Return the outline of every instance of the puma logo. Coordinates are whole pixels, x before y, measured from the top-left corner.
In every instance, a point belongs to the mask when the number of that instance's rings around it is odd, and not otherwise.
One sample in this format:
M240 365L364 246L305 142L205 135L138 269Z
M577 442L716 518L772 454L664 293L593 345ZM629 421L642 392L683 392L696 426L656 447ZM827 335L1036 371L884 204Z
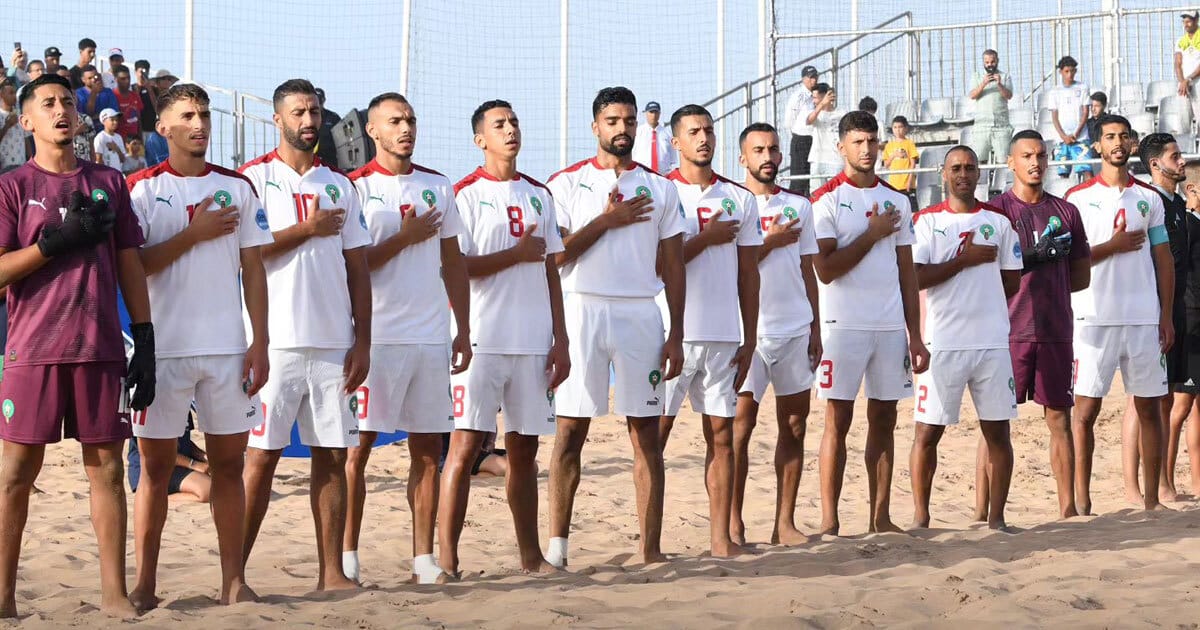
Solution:
M368 198L368 203L373 200L378 200L381 204L385 202L382 196L374 195L369 195Z
M594 192L591 186L588 185L581 182L580 181L579 186L580 188L584 188L588 190L590 191L588 192Z
M839 203L838 208L844 207L851 212L853 211L852 205L849 203Z
M273 187L279 190L282 190L281 186L277 183L273 181L269 180L266 180L266 187Z
M169 206L169 207L173 207L172 202L173 195L172 195L165 198L156 196L155 199L156 202L162 202Z
M37 206L45 210L47 209L45 205L43 200L38 200L30 199L26 202L28 206Z
M479 203L480 207L487 206L491 207L495 210L495 206L491 203L486 201L480 201Z
M944 227L943 229L933 228L933 231L944 236L947 235L946 229Z

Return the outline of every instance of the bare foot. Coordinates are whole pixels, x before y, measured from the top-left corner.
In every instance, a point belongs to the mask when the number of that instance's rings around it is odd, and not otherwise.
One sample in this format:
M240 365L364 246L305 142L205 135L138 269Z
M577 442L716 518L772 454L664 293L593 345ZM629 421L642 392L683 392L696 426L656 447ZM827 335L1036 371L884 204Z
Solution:
M548 575L562 572L563 570L549 563L548 561L543 560L532 568L522 566L522 572L526 574L535 575Z
M889 532L896 533L907 533L904 529L896 525L889 520L873 523L869 529L869 533L885 533Z
M718 558L731 558L748 553L747 549L730 541L712 545L711 550L712 556Z
M1165 511L1169 512L1174 510L1158 502L1154 502L1153 504L1145 507L1145 511L1152 512L1150 511L1159 512Z
M1066 519L1078 517L1079 513L1074 505L1069 506L1061 512L1061 519Z
M909 526L908 530L926 529L929 527L930 521L930 517L926 516L927 517L915 517L911 525Z
M982 510L976 510L973 515L973 521L978 522L984 522L988 521L988 513L986 509Z
M745 529L744 522L739 519L731 519L730 528L730 538L736 545L745 545Z
M343 575L337 574L328 579L324 579L318 582L316 589L318 591L336 591L353 590L362 589L361 585L348 578Z
M1144 504L1144 499L1141 493L1135 493L1127 489L1125 493L1125 497L1128 502L1135 506L1140 506Z
M839 536L840 524L837 520L831 523L822 523L819 535Z
M643 562L648 565L650 564L665 563L668 561L667 557L662 552L644 552L643 557Z
M15 599L0 604L0 619L15 618L18 616Z
M138 617L139 611L128 597L120 596L116 597L103 599L100 607L103 612L112 617L123 619L130 619Z
M128 602L138 611L142 612L156 609L162 600L151 592L146 592L140 589L135 589L128 594Z
M1016 529L1009 526L1003 521L998 521L994 522L989 522L988 527L993 530L1005 533L1012 534L1018 533Z
M247 585L239 581L235 581L227 591L221 594L220 601L221 605L228 605L246 602L258 602L260 597Z
M1165 487L1159 491L1159 498L1160 502L1176 502L1180 500L1177 490L1173 487Z
M1084 516L1092 516L1092 507L1090 501L1086 502L1077 502L1077 515ZM1134 503L1140 504L1141 500L1139 496L1139 499Z
M790 546L799 545L807 543L810 538L793 526L779 528L773 533L770 544Z

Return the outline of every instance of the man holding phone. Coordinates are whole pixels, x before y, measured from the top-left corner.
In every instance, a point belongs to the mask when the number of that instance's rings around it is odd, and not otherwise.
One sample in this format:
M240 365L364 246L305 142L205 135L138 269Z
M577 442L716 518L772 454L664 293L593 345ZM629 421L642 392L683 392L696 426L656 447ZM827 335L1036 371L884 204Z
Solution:
M1011 77L998 69L999 58L996 50L988 49L983 52L983 72L976 72L971 81L972 88L969 93L969 97L976 101L974 123L969 144L976 153L979 163L1003 163L1007 161L1009 144L1014 130L1009 123L1008 102L1013 97Z

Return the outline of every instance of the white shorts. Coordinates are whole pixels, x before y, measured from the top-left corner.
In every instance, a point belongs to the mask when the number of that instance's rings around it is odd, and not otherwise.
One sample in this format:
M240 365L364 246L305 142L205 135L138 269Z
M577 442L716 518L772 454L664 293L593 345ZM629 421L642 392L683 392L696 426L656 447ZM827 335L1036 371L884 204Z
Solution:
M808 352L810 334L803 334L792 338L759 337L749 371L740 393L750 393L756 403L760 402L768 384L772 386L777 397L795 394L808 390L812 387L814 377Z
M153 404L144 411L131 414L133 435L140 438L161 439L177 439L186 431L191 403L195 401L197 414L196 429L205 433L217 435L231 435L249 431L261 423L258 401L247 396L242 387L243 354L233 355L215 355L156 359L156 394Z
M663 411L661 361L665 334L661 313L654 299L614 299L571 293L564 294L564 319L570 341L571 373L556 391L557 412L562 416L590 418L609 414L610 364L615 372L613 412L618 415L634 417L659 417Z
M665 415L673 417L677 414L685 397L689 399L694 411L712 416L732 418L735 414L737 393L734 388L737 368L731 364L739 344L731 342L683 342L684 357L683 368L679 377L667 382Z
M905 330L871 331L826 328L823 332L823 354L815 376L819 399L855 401L865 378L865 394L868 399L888 401L903 399L912 396L912 374L907 335Z
M964 390L968 388L978 417L982 421L1006 421L1017 417L1017 407L1011 357L1008 348L998 349L985 349L936 351L931 353L929 370L918 377L914 417L915 421L926 425L951 426L958 423Z
M454 429L450 405L449 349L446 344L413 345L373 345L371 351L371 364L373 368L358 391L359 431L390 433L402 430L411 433L445 433Z
M269 350L271 369L270 378L260 392L266 418L262 424L251 431L248 446L264 450L279 450L290 444L292 426L298 422L300 439L303 445L327 448L345 448L358 445L358 395L345 394L343 370L346 350L334 349L299 348L282 350Z
M1109 392L1115 372L1120 367L1124 389L1128 395L1147 398L1163 396L1168 392L1165 356L1160 350L1157 325L1086 326L1076 325L1074 335L1075 372L1074 377L1074 391L1077 396L1102 398Z
M550 435L556 432L555 393L549 389L546 371L546 355L476 354L466 372L451 376L451 388L453 424L454 429L497 432L497 413L504 411L504 432L532 436Z

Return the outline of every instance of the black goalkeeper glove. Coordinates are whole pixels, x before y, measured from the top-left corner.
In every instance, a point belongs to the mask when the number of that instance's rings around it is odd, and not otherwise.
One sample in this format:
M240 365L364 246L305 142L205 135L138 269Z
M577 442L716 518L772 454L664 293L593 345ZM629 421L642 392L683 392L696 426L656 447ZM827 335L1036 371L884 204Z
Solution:
M156 380L155 371L155 348L153 327L151 323L138 323L131 325L131 330L134 348L133 355L129 362L126 379L126 387L131 391L130 407L134 410L140 411L146 409L153 401L155 397Z
M107 238L115 223L115 214L104 199L93 201L81 192L77 191L72 194L67 211L60 226L47 226L43 228L41 237L37 242L39 249L44 256L51 258L76 250L94 246Z
M1023 251L1024 271L1029 271L1042 264L1056 262L1067 258L1070 252L1073 238L1070 231L1056 236L1046 236L1040 239L1034 247Z

